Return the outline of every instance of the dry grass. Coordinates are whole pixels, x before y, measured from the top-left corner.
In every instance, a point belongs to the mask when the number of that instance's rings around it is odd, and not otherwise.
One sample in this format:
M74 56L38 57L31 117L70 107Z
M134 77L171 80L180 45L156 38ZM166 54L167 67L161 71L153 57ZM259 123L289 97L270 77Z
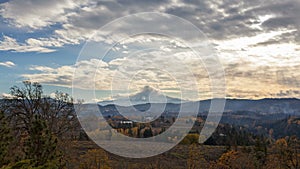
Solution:
M110 164L111 168L117 169L134 168L143 169L141 168L150 169L154 169L175 168L182 169L186 168L186 165L189 152L189 145L177 145L172 149L162 154L153 157L145 158L126 158L122 157L109 153L108 152L108 156L110 160ZM80 158L81 155L85 154L88 150L93 149L99 149L101 148L91 141L77 141L72 144L70 151L71 158L70 162L69 167L74 169L79 168L81 159ZM225 151L225 147L219 146L205 146L197 145L197 150L204 152L205 159L209 161L218 159Z

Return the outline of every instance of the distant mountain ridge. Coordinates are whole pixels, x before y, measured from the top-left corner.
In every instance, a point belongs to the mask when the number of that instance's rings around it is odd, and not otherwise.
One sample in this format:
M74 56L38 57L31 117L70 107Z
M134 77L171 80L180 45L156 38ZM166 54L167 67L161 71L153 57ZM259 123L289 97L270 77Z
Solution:
M253 112L264 113L268 114L271 113L275 114L280 113L290 114L297 113L300 115L300 100L295 98L265 98L263 99L256 100L246 99L226 99L226 101L224 111L226 112L247 111ZM210 100L205 100L199 101L200 103L200 112L208 111L210 107L211 100L214 100L212 99L208 99Z
M246 99L226 99L225 105L224 112L240 112L238 111L247 112L255 112L261 114L281 114L300 115L300 100L296 98L266 98L258 100ZM162 104L166 105L166 110L170 112L178 112L180 108L180 104L184 104L187 105L192 103L192 102L166 96L162 93L148 86L145 86L142 91L131 96L129 96L132 105L139 110L145 110L149 108L149 104L153 106L157 105L158 107ZM198 112L203 113L208 112L210 108L211 100L215 100L213 98L208 100L204 100L198 101L200 106ZM117 104L122 102L124 98L119 98L119 101L108 101L100 102L99 105L101 107L109 107L109 105L112 105L125 108L130 105ZM5 99L0 99L0 104L5 104Z
M276 114L280 113L289 114L300 114L300 100L295 98L266 98L258 100L244 99L226 99L226 102L224 110L226 112L246 111L251 112L255 112L263 114ZM145 109L142 107L149 107L149 103L153 106L158 105L156 106L161 106L161 104L167 104L166 109L172 111L176 111L180 108L179 104L188 104L193 102L178 99L180 98L173 98L165 95L156 89L149 86L145 86L141 91L133 95L125 97L119 97L114 100L104 101L97 103L101 106L114 105L121 107L134 106L139 109ZM200 105L199 112L209 112L211 102L212 98L208 100L203 100L199 101Z
M257 100L243 99L226 99L226 103L225 105L224 112L236 112L241 111L250 112L254 112L262 114L278 114L280 113L296 115L300 115L300 100L295 98L268 98L264 99ZM142 111L143 107L149 107L149 103L152 106L161 106L161 104L166 104L166 110L174 112L175 111L179 111L180 103L174 103L170 102L164 103L156 103L144 102L146 103L138 104L133 104L135 105L133 106ZM205 100L199 101L200 105L199 109L199 113L201 113L208 112L210 108L212 98L208 100ZM119 104L113 104L113 102L111 102L111 104L102 105L100 104L101 107L110 106L108 105L113 105L126 108L128 106L117 105ZM192 102L183 102L182 104L189 104Z

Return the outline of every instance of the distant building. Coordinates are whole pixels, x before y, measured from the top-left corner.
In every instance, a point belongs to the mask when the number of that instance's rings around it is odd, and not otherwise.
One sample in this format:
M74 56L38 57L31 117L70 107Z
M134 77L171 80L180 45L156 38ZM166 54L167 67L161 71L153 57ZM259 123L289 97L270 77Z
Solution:
M119 121L118 129L119 128L132 128L133 126L133 122L128 120L121 120L123 121Z

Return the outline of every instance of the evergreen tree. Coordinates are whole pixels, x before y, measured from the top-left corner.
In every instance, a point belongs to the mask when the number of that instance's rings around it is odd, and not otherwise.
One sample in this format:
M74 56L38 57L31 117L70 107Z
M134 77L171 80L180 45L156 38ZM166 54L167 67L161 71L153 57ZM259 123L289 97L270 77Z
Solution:
M40 166L45 164L49 162L59 165L60 156L57 150L57 138L55 138L53 134L49 131L48 127L46 124L46 122L36 115L32 124L28 131L28 137L25 143L25 147L24 151L26 155L25 159L30 159L33 166Z
M144 139L145 138L152 137L153 136L152 129L150 128L147 129L146 128L143 134Z
M134 136L132 128L129 128L128 131L128 136L133 137ZM111 131L110 132L111 134Z
M256 141L254 149L254 155L256 162L255 166L259 168L262 167L264 165L265 165L266 160L267 156L267 144L263 136L256 138Z
M7 156L9 150L9 146L12 139L12 135L11 130L9 126L8 120L5 115L3 110L0 110L0 167L9 163L9 159L8 161Z

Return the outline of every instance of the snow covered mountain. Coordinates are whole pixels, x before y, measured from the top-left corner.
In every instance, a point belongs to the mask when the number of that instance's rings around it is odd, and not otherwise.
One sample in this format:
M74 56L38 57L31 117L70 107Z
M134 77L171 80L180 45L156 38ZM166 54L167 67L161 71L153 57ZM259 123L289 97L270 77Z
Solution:
M125 97L126 96L120 97L114 100L104 101L97 103L100 104L102 106L113 104L121 106L137 105L141 104L152 103L171 103L178 104L182 102L182 100L177 98L173 98L165 95L159 91L149 86L145 86L141 91L135 94Z

